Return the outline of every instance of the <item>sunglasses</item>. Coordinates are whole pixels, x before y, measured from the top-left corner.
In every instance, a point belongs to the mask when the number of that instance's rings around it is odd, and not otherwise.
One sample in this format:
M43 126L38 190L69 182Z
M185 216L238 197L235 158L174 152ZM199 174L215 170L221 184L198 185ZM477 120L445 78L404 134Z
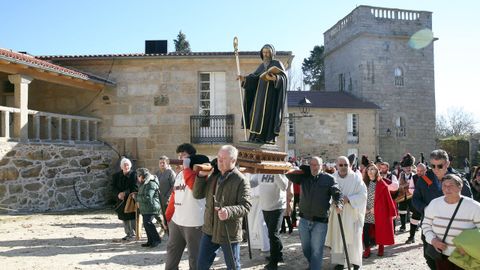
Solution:
M434 164L430 164L431 168L434 169L438 169L440 170L444 168L444 164L436 164L438 165Z
M336 164L340 167L346 167L349 165L347 164Z

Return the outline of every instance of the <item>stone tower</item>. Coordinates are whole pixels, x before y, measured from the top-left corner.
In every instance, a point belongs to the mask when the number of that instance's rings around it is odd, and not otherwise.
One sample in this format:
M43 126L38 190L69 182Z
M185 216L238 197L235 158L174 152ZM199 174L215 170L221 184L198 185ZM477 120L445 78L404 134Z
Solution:
M383 8L368 6L359 6L324 33L325 59L325 81L327 91L344 91L365 100L371 101L382 107L378 112L376 133L379 139L377 153L382 156L384 160L391 162L398 160L407 152L412 153L419 161L421 151L427 156L435 148L435 101L433 41L421 49L409 42L411 36L420 30L426 29L426 39L432 28L432 12ZM362 126L362 118L358 122Z

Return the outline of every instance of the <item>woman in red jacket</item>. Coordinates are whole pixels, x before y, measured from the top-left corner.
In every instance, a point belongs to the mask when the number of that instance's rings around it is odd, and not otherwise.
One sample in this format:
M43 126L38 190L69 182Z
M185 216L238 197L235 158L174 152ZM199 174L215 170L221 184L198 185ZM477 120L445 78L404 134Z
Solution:
M387 183L382 178L379 174L378 168L371 162L366 168L364 175L364 181L367 187L367 206L363 231L364 247L364 252L363 257L368 258L371 252L370 249L372 243L370 233L372 229L374 232L375 243L379 245L378 252L378 256L383 256L384 252L384 245L390 245L394 244L394 231L392 219L396 217L396 208L394 202L391 197L389 192Z

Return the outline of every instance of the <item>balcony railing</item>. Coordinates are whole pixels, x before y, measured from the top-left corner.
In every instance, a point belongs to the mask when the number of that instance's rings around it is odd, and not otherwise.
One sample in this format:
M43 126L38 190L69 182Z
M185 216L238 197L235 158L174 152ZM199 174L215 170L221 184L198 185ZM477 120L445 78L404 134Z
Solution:
M396 127L396 136L399 137L406 137L406 128L404 127Z
M102 120L98 118L68 115L44 112L32 110L28 110L28 140L31 141L66 142L70 142L74 141L89 142L97 141L98 131L98 124ZM16 108L0 106L0 111L1 115L0 120L0 137L4 140L14 140L19 139L14 136L14 118L20 113L20 109Z
M234 117L233 113L228 115L212 115L208 116L194 115L190 116L190 125L191 143L200 144L216 144L233 143Z
M350 132L348 132L347 135L347 143L350 144L358 144L359 142L359 138L358 133Z

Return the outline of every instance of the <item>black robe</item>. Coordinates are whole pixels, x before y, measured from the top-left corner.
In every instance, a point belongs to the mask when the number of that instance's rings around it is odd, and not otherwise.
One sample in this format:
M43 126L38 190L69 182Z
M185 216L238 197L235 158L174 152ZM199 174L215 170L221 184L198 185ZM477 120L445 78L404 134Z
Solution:
M135 219L135 213L124 213L125 204L130 193L139 191L138 190L136 172L131 170L127 175L124 175L122 171L116 172L118 173L113 174L112 179L112 189L117 202L121 202L118 198L118 194L121 192L125 192L125 198L115 210L117 212L119 220L131 220Z
M277 81L265 81L260 79L260 75L274 65L284 71L285 69L279 60L272 60L266 68L262 62L255 72L245 77L245 81L243 85L245 92L244 110L245 114L245 124L250 133L250 137L249 141L256 142L275 142L275 139L279 134L283 118L283 114L287 90L287 77L285 72L277 74Z

